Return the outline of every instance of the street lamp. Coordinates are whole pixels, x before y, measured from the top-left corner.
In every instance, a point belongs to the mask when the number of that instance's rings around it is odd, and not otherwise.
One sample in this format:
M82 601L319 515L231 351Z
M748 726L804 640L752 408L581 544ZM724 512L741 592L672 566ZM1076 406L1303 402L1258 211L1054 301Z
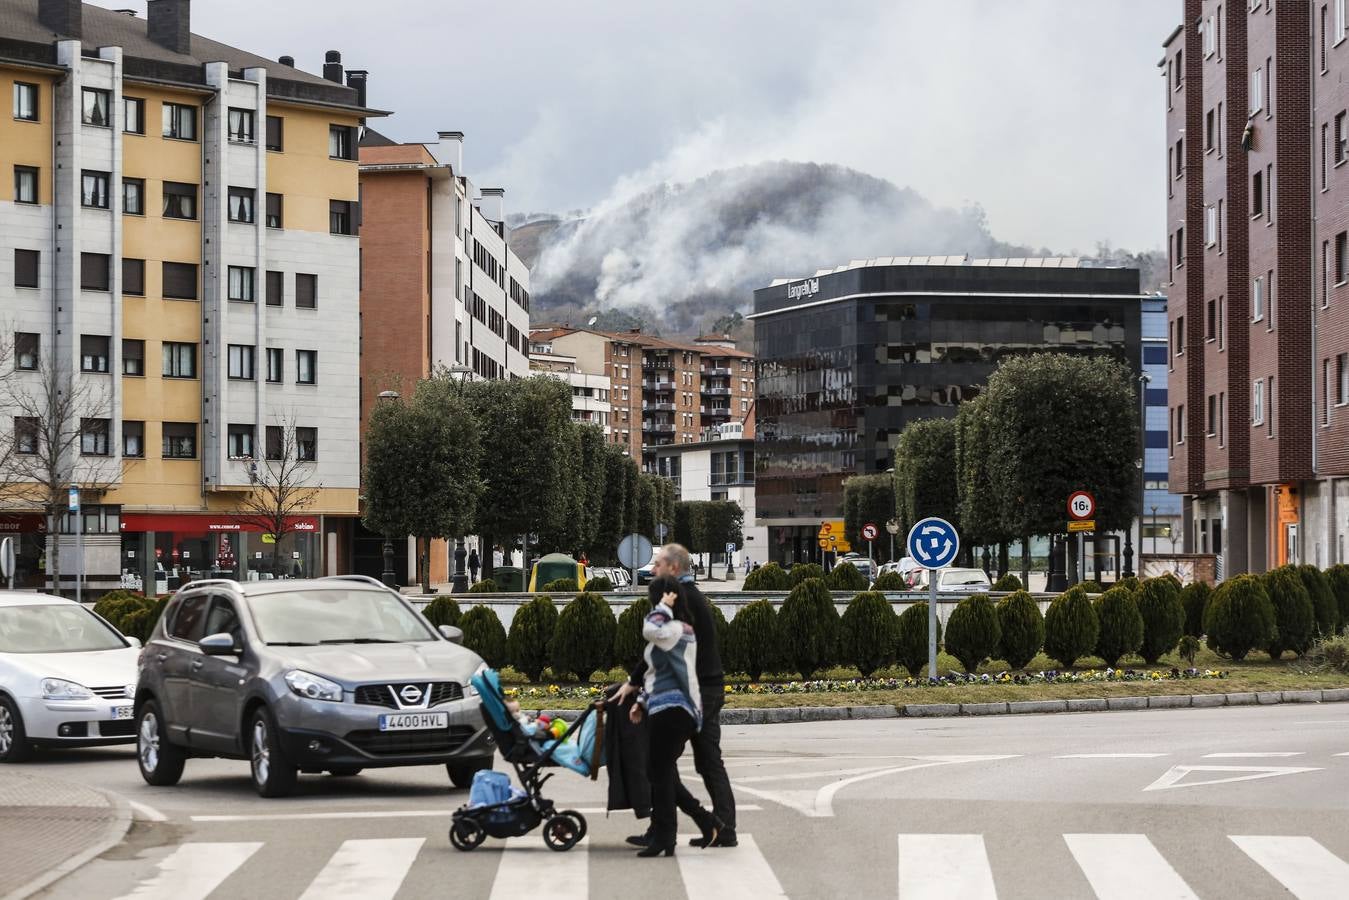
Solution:
M394 570L394 549L391 535L386 534L383 546L383 571L380 579L386 586L396 589L396 574ZM400 399L400 393L394 390L386 390L379 393L377 400L383 402L396 401Z
M1152 521L1154 532L1154 556L1157 552L1157 546L1156 544L1158 532L1157 519L1158 506L1151 506ZM1140 535L1140 552L1142 543Z
M464 536L460 535L455 538L454 562L455 566L451 584L451 593L466 593L470 587L468 575L465 568L467 553ZM473 373L471 368L461 363L457 363L448 369L449 375L455 379L458 385L458 395L462 398L464 382L470 380Z
M1151 381L1151 376L1145 372L1138 375L1139 395L1140 427L1138 457L1135 461L1135 466L1138 471L1139 504L1137 517L1140 523L1140 553L1142 548L1141 535L1141 516L1145 501L1144 496L1144 466L1146 443L1146 387ZM1131 521L1126 528L1123 555L1123 567L1121 575L1126 578L1134 576L1132 536L1133 524Z

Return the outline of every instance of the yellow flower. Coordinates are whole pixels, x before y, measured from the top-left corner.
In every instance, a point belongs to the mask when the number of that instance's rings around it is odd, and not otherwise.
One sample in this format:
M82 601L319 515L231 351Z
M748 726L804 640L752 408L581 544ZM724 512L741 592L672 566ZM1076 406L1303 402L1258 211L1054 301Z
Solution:
M734 691L731 685L728 684L724 686L724 694L730 694Z
M551 694L555 694L559 693L559 687L555 684L550 684L547 691Z

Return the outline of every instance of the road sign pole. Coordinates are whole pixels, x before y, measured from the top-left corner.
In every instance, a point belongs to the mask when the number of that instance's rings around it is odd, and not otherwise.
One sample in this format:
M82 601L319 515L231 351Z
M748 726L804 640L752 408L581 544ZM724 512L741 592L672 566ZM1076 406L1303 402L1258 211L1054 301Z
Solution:
M929 582L928 639L929 679L937 679L937 616L936 606L938 593L937 588L937 582L940 570L929 570Z

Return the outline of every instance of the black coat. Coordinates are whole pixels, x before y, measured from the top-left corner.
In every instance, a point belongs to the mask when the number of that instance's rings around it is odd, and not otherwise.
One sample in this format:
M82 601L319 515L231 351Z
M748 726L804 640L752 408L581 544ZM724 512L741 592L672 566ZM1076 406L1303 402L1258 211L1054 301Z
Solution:
M608 811L632 810L637 818L649 817L651 809L651 789L647 771L648 743L645 717L641 724L633 724L629 718L631 702L621 705L616 704L606 707L605 735L605 759L608 770Z

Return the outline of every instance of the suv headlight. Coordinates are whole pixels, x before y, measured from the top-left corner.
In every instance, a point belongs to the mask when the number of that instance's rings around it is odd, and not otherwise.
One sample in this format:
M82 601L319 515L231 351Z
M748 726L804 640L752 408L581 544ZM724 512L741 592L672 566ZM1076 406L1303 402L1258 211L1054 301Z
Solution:
M82 685L67 680L56 678L47 678L42 680L42 692L44 700L84 700L91 699L94 695L89 689Z
M471 678L463 683L463 691L465 697L471 697L478 696L478 690L473 686ZM473 678L488 670L489 666L484 662L473 672Z
M341 702L343 698L343 688L335 682L302 670L291 670L284 675L286 682L294 693L308 699Z

